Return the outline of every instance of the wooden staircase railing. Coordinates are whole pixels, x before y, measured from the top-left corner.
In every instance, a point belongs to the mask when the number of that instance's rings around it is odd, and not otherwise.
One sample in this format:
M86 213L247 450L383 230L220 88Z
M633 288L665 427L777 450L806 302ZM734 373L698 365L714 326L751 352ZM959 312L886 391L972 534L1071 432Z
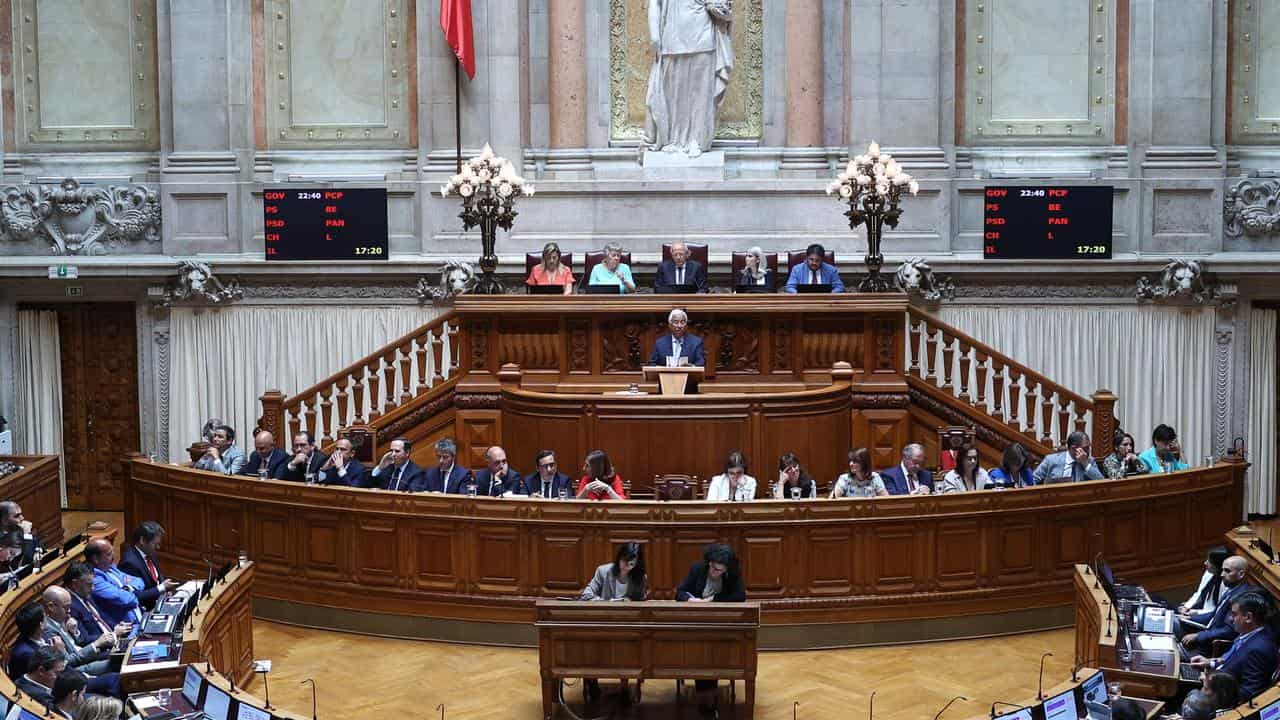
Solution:
M1117 397L1108 390L1098 390L1088 399L1062 386L913 306L907 313L906 373L909 386L938 396L943 394L1000 429L1002 435L1019 437L1034 453L1045 454L1065 445L1067 435L1076 430L1090 433L1094 457L1102 457L1111 452L1113 436L1119 426L1113 410Z
M282 438L281 432L287 428L290 438L305 429L313 434L319 444L326 445L338 436L338 431L349 426L369 424L441 383L453 378L459 365L459 348L454 339L459 329L452 312L448 312L291 397L285 397L279 390L269 390L260 397L263 413L258 422L259 428L274 433L278 443L287 446L290 439Z

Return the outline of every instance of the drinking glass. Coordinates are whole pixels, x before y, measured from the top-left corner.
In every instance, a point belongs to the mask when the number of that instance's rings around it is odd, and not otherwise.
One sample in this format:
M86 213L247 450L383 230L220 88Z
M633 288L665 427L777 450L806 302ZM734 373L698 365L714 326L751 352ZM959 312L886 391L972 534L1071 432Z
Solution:
M568 497L568 491L567 487L561 487L558 491L558 500L566 500Z
M257 473L260 480L264 480L267 479L267 475L268 469L264 466L260 466Z
M1113 702L1121 696L1122 692L1122 688L1120 682L1109 682L1107 685L1109 699Z
M160 688L156 694L156 698L160 705L165 708L169 708L171 699L171 688Z
M466 492L469 497L476 497L477 493L477 485L474 483L468 483L466 486Z
M794 486L790 488L791 500L799 500L801 497L801 488Z
M316 474L313 472L308 472L304 474L305 480L305 484L310 485L314 485L316 481Z

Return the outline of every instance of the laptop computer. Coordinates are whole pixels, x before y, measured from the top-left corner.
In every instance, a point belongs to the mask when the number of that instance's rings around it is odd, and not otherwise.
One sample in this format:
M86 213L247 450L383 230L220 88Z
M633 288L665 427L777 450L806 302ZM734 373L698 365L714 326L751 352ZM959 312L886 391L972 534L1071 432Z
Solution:
M583 289L584 293L590 295L620 295L623 287L619 285L592 285L588 284Z
M527 294L536 295L559 295L564 293L564 287L561 285L526 285Z
M774 292L773 288L765 285L751 284L749 285L735 285L734 292L739 294L748 293L770 293Z
M807 294L810 293L824 293L828 294L832 292L832 285L828 284L797 284L796 289L797 293Z
M698 286L691 284L681 284L679 285L663 285L659 286L654 290L658 294L692 294L698 292Z

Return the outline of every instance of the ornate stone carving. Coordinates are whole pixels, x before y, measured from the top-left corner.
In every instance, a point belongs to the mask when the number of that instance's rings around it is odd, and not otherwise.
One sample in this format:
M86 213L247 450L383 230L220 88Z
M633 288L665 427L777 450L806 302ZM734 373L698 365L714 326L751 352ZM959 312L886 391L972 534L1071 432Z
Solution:
M1231 400L1231 363L1233 326L1216 327L1215 334L1216 346L1214 384L1214 429L1212 441L1215 455L1220 455L1226 452L1229 435L1228 423Z
M132 242L159 242L161 212L156 192L141 186L82 187L74 178L67 178L57 187L38 184L6 187L0 213L0 231L12 241L49 241L52 255L101 255Z
M876 369L891 370L895 368L894 357L894 347L895 329L902 324L886 319L877 319L874 326L877 349L877 364Z
M1210 304L1215 302L1219 294L1216 285L1207 283L1201 265L1198 261L1181 258L1175 258L1165 266L1160 276L1155 281L1142 276L1137 280L1136 295L1139 300L1165 300L1183 298L1189 298L1200 304Z
M1072 285L1047 285L1041 286L1034 283L1023 283L1019 284L990 284L964 285L955 288L956 297L965 298L1030 298L1034 299L1055 298L1078 299L1103 298L1124 298L1133 296L1134 288L1133 283L1107 283Z
M416 294L420 303L425 303L430 301L450 303L457 295L473 292L477 281L475 272L470 263L451 259L442 264L440 271L440 278L437 286L432 286L424 276L418 279Z
M417 294L415 287L403 284L391 285L353 285L309 284L301 281L297 284L283 285L242 285L245 298L261 298L282 299L286 298L309 299L354 298L376 298L399 299L414 298ZM329 278L326 283L333 283L335 278Z
M198 261L181 261L178 266L178 279L168 287L160 303L163 308L180 301L205 302L215 304L227 304L242 299L244 294L237 280L229 280L225 283L215 276L209 264Z
M168 326L156 326L153 332L153 337L156 348L155 373L158 399L157 434L159 441L156 451L158 458L166 462L170 459L168 443L169 431L170 387L170 364L169 359L170 351L169 346L170 332Z
M1224 203L1224 231L1227 236L1236 237L1243 235L1255 238L1270 234L1280 233L1280 180L1270 180L1262 182L1246 179L1236 184L1227 194Z
M411 412L384 427L379 429L378 434L383 437L393 438L402 436L409 430L445 410L454 406L455 392L451 390L415 409Z
M948 278L934 274L929 264L921 257L912 257L902 263L895 274L895 285L901 290L929 302L955 299L955 284Z

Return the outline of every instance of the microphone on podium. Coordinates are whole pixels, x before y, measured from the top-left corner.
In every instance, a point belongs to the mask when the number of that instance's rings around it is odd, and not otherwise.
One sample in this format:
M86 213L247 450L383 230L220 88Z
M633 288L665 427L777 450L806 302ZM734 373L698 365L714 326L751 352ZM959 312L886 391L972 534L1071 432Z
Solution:
M876 696L876 691L872 691L869 700L868 720L873 720L874 700L875 694Z
M314 679L308 678L303 680L300 684L304 684L310 683L312 691L312 720L318 720L316 701L316 687Z
M934 720L938 720L941 716L952 704L958 700L968 701L968 698L961 696L955 696L945 704L941 710L935 715Z
M994 701L991 706L990 715L991 720L995 720L996 716L996 705L1013 708L1016 710L1014 711L1025 709L1025 706L1015 704L1002 701Z
M1043 688L1043 679L1044 661L1048 657L1054 656L1052 652L1045 652L1040 659L1040 666L1039 675L1037 701L1044 701Z

